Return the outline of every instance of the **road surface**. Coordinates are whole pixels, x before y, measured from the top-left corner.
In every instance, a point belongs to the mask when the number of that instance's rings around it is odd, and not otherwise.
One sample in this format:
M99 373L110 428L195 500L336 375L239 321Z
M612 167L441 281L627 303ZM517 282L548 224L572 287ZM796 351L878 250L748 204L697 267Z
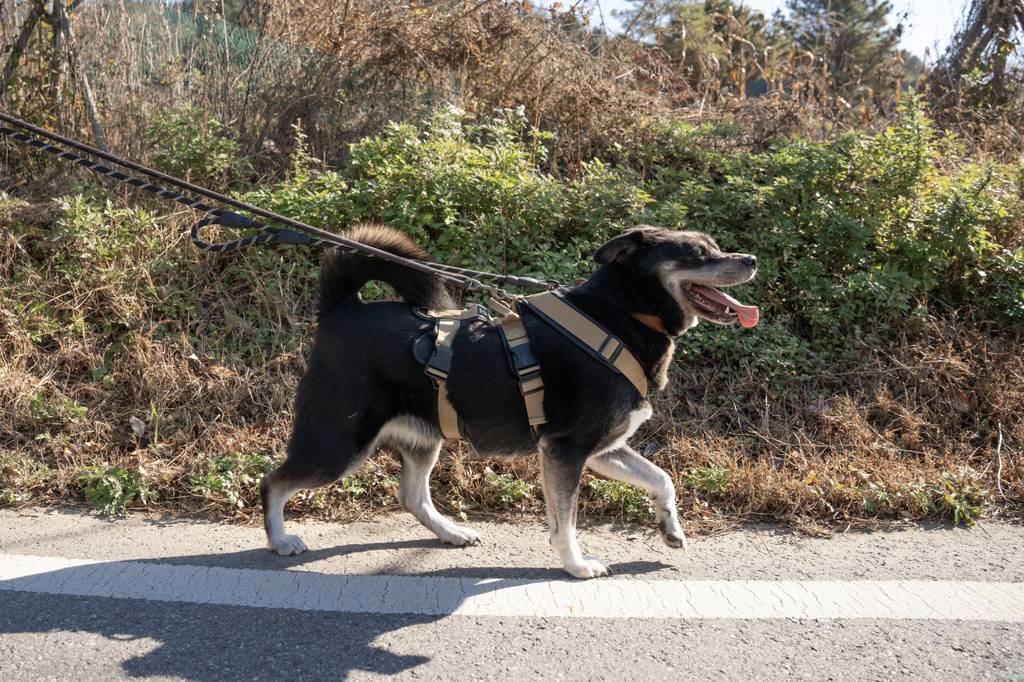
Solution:
M363 679L382 677L473 680L550 679L582 680L731 679L1024 679L1024 526L986 523L975 529L919 528L811 539L764 525L691 542L690 552L669 549L648 529L607 525L583 528L580 537L587 551L604 559L616 575L583 583L563 576L541 525L477 523L485 544L469 548L445 548L407 514L350 524L288 523L312 549L300 557L277 557L262 547L262 530L146 514L109 522L77 510L0 510L0 680L153 678L162 680Z

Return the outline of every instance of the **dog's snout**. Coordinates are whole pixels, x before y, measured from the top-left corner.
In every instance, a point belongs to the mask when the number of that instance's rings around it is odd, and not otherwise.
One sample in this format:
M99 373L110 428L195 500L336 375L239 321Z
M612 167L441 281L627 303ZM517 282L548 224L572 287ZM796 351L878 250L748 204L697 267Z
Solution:
M741 258L741 263L745 266L753 268L757 266L757 260L756 256L750 255L746 255Z

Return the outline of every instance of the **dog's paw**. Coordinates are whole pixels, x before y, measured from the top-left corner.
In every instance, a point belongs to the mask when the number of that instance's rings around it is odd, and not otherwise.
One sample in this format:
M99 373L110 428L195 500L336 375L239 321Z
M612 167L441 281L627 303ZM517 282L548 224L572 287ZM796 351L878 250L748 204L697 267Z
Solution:
M584 579L588 579L610 575L610 570L599 560L594 557L588 556L583 556L580 561L570 564L564 565L564 570L575 578Z
M442 542L455 546L470 546L480 544L481 540L479 534L471 528L460 526L453 526L439 535Z
M662 533L662 537L666 545L673 548L677 548L688 549L688 543L685 534L681 531L670 531Z
M298 555L308 550L308 548L298 535L285 535L270 542L270 546L273 551L281 556Z

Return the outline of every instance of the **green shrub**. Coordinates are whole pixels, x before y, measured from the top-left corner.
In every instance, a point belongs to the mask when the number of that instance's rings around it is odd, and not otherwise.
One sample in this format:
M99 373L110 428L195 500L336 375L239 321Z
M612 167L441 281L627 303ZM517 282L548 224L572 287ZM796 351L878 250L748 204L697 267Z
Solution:
M633 166L649 168L652 203L646 212L651 223L684 225L711 233L726 248L755 252L762 264L757 281L736 291L762 307L765 323L756 329L724 337L701 327L684 343L694 355L710 353L716 360L750 354L743 337L755 337L754 348L768 336L771 350L786 361L776 369L790 369L792 360L810 369L815 363L891 342L904 333L913 333L927 317L964 306L1023 331L1021 312L1024 299L1023 254L1000 244L1018 242L1023 201L1013 190L1011 167L963 164L953 172L939 162L956 158L953 142L938 138L917 104L910 105L897 124L879 134L849 133L827 142L812 143L796 139L781 141L764 153L724 154L702 145L697 128L660 123L655 139L629 160ZM783 321L786 331L773 327L772 321Z
M695 126L666 119L651 124L636 149L625 142L606 159L585 163L578 178L559 179L543 171L546 137L530 127L520 111L505 110L478 121L453 108L442 108L419 124L397 124L352 146L350 165L338 171L318 172L300 143L287 182L252 193L247 198L320 226L339 230L359 220L384 221L410 234L442 261L496 271L507 271L570 282L592 271L591 253L604 239L637 222L708 231L726 248L757 253L761 264L757 280L736 290L737 297L762 306L762 323L755 329L723 333L713 325L702 325L680 339L678 360L747 367L768 377L775 392L783 392L838 360L851 359L922 330L927 319L965 306L1012 329L1024 330L1024 248L1015 247L1024 210L1019 167L960 164L956 142L937 135L917 103L911 103L894 126L876 134L852 132L822 143L788 138L761 152L720 151L717 143L735 137L735 126Z
M1021 167L963 163L956 141L938 135L915 102L892 127L879 133L851 132L821 143L786 138L761 151L720 150L735 134L734 126L693 126L667 118L650 124L638 146L624 140L620 148L583 165L577 178L559 178L544 170L548 136L529 126L521 110L503 110L479 120L449 106L417 123L395 124L353 145L347 166L325 171L309 154L300 128L289 174L281 183L250 190L243 198L326 229L342 230L359 221L384 221L410 234L443 262L570 282L592 271L591 253L604 239L638 222L708 231L726 248L757 253L761 264L757 280L736 290L736 297L762 306L762 323L754 329L724 332L713 325L701 325L680 339L678 361L747 368L767 378L774 392L784 394L837 361L848 361L918 333L929 319L965 308L1014 332L1024 331L1024 247L1019 246L1024 207ZM262 312L291 316L292 301L311 298L318 254L302 250L251 250L238 259L222 261L214 276L193 258L167 252L152 238L157 219L143 209L121 210L86 193L64 200L57 230L68 245L54 256L69 285L110 293L84 313L26 300L27 294L12 291L12 306L35 341L52 344L62 328L89 325L113 337L149 318L193 319L210 316L209 305L188 292L200 289L209 300L230 301L215 334L194 341L214 357L247 361L298 348L306 332L304 327L272 325ZM199 156L167 161L192 168L226 168L200 159L231 157L234 149L216 124L191 111L170 113L153 127L170 150Z
M239 157L239 144L225 135L223 125L216 119L208 116L199 106L170 110L156 117L146 132L147 143L155 150L154 160L158 167L170 174L180 176L197 183L221 186L238 180L251 170L248 163Z

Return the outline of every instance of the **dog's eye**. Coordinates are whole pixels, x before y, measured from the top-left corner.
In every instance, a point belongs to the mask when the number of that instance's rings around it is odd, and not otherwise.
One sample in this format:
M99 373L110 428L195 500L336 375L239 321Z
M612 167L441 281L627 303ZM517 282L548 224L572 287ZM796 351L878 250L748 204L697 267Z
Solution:
M702 247L698 246L692 247L692 255L698 259L704 259L707 254L706 250Z

